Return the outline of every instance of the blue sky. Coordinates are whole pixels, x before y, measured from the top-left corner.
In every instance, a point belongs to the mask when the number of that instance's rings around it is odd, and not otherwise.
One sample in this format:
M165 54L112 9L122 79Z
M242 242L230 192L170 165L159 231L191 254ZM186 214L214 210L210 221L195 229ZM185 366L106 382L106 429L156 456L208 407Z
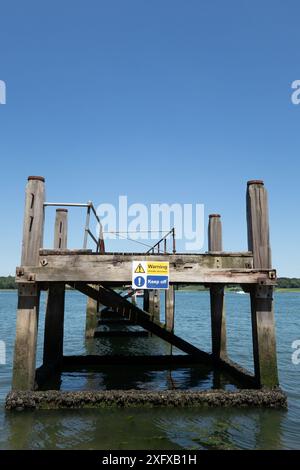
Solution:
M0 105L0 148L1 170L0 199L1 224L0 243L0 275L12 274L19 263L25 186L29 174L46 176L48 200L88 201L116 203L119 195L128 195L129 203L204 203L206 216L211 212L222 213L225 250L246 250L245 193L247 179L263 179L269 192L273 263L281 276L300 276L299 234L300 228L299 167L299 145L300 107L291 103L291 83L300 77L299 45L300 41L299 14L300 6L298 1L192 0L151 0L27 1L3 0L0 7L0 78L7 84L7 105ZM82 215L72 210L70 245L75 246L82 244ZM51 244L53 214L49 208L46 229L46 243Z

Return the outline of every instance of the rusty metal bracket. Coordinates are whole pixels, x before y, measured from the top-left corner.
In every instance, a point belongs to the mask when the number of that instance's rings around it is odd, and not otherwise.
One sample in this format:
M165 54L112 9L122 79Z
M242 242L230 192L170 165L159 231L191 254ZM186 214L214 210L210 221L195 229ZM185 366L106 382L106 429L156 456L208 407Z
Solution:
M16 270L16 277L20 277L24 276L24 268L22 267L17 267Z
M257 285L255 291L255 297L259 299L271 299L273 296L273 287L271 286L263 285Z
M18 292L19 296L32 297L37 296L38 294L38 288L36 284L22 283L21 282L18 286Z

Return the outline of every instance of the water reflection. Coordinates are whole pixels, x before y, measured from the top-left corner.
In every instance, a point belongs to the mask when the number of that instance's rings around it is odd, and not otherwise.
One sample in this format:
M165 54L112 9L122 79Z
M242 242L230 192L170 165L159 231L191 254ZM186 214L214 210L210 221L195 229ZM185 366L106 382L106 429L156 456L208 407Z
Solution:
M299 402L300 378L298 369L290 364L291 342L300 327L300 294L276 294L277 342L278 346L280 382L289 395L289 411L253 409L155 409L65 410L56 411L14 412L5 413L3 407L5 395L10 389L11 369L15 323L16 293L0 293L0 336L6 339L8 363L1 371L0 393L2 410L0 414L0 448L21 449L134 449L219 448L258 449L299 448L300 411ZM68 292L66 306L65 354L154 354L170 354L169 345L155 337L134 339L114 338L114 346L110 338L100 338L87 344L84 340L85 310L85 298L79 294ZM202 349L210 350L209 313L209 299L206 293L193 293L177 292L176 297L176 333ZM183 387L236 387L228 378L203 369L182 367L170 372L148 368L144 369L135 368L129 375L131 383L153 385L171 389ZM231 358L248 368L252 366L251 328L248 296L226 294L228 344ZM121 386L121 376L103 369L91 371L83 371L79 374L67 372L57 377L53 388L76 389L99 389L107 381L112 387L116 382ZM44 312L42 307L39 329L38 362L42 356L42 349Z
M232 410L200 409L138 409L132 409L39 411L20 413L16 412L8 413L6 417L8 430L8 441L4 448L13 449L73 449L174 449L178 448L195 449L209 449L282 448L280 433L281 423L285 413L280 411L272 410L241 410L237 413L232 413Z

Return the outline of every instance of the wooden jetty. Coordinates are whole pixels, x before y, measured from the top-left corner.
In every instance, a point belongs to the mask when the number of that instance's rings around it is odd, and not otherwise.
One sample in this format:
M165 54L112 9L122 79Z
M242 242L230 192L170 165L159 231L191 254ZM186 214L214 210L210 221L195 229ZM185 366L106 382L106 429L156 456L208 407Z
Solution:
M64 367L65 362L74 367L82 362L82 357L63 358L63 349L65 288L69 286L87 296L86 337L93 338L99 322L105 322L105 312L111 312L107 322L120 320L120 324L138 325L161 338L185 353L185 362L204 362L230 374L252 389L278 390L278 379L273 305L273 290L276 283L276 271L272 268L270 247L267 192L261 180L248 181L246 193L248 237L248 252L223 252L221 218L219 214L211 214L209 218L208 239L208 253L176 253L175 240L175 230L169 231L173 239L173 253L166 253L166 236L147 253L111 253L106 251L100 222L93 204L53 203L46 202L44 177L29 176L26 191L21 266L16 269L16 279L18 286L18 305L12 388L14 394L38 390L43 380ZM174 334L175 289L180 284L197 284L209 287L211 306L211 354L205 352ZM250 296L254 366L254 376L228 358L226 347L226 327L224 289L226 285L239 285ZM133 260L168 261L170 268L170 286L165 295L165 322L161 324L159 316L159 295L154 291L144 291L143 309L137 306L132 299L132 291L125 295L118 293L117 289L131 284ZM87 213L83 249L71 250L67 249L68 206L86 207ZM36 371L36 355L40 294L42 290L48 291L45 323L43 365ZM43 249L43 237L45 210L47 206L57 206L54 233L54 249ZM90 218L94 214L100 226L99 236L95 237L90 229ZM84 365L101 363L106 359L100 356L87 356ZM95 251L86 248L89 236L95 243ZM134 362L134 358L127 356L119 362ZM176 363L176 356L172 356L172 364ZM182 355L178 355L178 362L182 361ZM7 397L11 407L11 396ZM163 361L160 355L157 361Z

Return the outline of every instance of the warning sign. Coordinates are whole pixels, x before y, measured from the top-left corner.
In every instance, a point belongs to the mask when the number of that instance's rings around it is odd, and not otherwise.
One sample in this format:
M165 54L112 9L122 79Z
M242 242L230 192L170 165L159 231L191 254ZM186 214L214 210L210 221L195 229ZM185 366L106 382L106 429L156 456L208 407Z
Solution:
M169 262L161 261L132 261L132 285L133 289L169 289Z
M147 273L149 274L168 275L169 275L169 262L147 262Z
M141 263L140 262L135 270L135 273L145 273L145 269L143 267Z

